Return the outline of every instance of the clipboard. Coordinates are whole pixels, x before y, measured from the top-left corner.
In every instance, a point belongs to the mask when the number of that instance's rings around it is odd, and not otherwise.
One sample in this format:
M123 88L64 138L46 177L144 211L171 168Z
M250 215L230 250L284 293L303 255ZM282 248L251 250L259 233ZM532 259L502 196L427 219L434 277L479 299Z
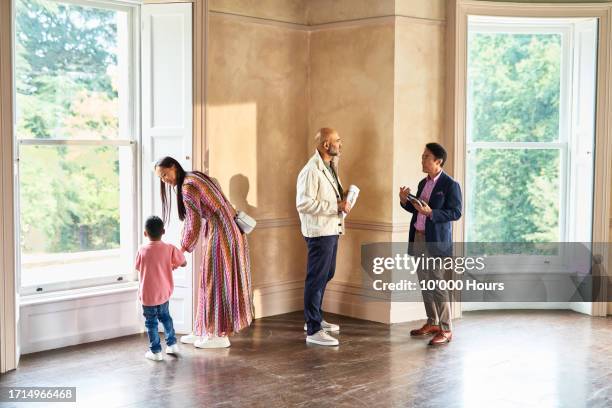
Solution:
M411 202L415 202L422 206L426 203L425 202L414 195L412 194L408 194L408 198Z

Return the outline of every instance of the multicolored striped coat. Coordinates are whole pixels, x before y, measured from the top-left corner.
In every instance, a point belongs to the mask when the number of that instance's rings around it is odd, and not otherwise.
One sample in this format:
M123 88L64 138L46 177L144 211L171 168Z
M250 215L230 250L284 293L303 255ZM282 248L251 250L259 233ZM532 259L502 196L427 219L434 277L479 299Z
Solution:
M225 197L220 188L211 178L195 173L187 173L182 186L182 192L186 213L181 244L188 252L193 252L202 231L202 248L201 277L196 315L195 335L230 335L250 325L253 318L253 310L249 250L246 235L241 232L234 220L235 210Z

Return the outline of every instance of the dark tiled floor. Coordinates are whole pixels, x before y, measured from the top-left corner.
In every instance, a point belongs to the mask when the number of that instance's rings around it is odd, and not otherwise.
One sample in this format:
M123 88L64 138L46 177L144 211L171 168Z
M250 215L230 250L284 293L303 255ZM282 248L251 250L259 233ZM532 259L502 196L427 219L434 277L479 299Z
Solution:
M145 360L146 335L138 335L24 356L19 369L0 377L1 386L77 386L77 405L85 407L290 407L443 407L612 407L612 318L594 318L567 311L496 311L467 313L455 325L455 338L450 345L435 349L427 346L427 339L411 339L408 333L413 324L386 325L329 315L328 320L341 323L340 346L333 348L305 345L304 340L302 313L295 313L257 320L252 327L232 339L232 348L223 350L197 350L184 345L178 358L168 357L160 363ZM44 405L20 403L18 407ZM45 405L59 408L62 404Z

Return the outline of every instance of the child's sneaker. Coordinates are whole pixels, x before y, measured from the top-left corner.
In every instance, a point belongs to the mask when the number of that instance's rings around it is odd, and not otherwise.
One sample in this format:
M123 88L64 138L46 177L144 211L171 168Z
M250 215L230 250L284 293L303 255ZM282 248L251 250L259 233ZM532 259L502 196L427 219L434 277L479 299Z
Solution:
M145 357L146 358L153 361L161 361L163 360L163 356L161 352L155 353L154 353L150 350L146 352Z
M179 345L176 343L170 346L167 346L166 350L166 354L178 354L179 352Z

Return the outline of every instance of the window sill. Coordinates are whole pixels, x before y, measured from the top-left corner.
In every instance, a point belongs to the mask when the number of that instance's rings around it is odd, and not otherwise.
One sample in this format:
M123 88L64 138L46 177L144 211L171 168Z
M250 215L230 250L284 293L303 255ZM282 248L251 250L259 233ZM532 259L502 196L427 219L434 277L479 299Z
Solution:
M132 281L134 282L129 282L85 288L74 289L41 294L35 294L19 297L18 302L19 306L26 306L58 302L72 300L123 293L128 292L137 292L139 285L139 281Z

